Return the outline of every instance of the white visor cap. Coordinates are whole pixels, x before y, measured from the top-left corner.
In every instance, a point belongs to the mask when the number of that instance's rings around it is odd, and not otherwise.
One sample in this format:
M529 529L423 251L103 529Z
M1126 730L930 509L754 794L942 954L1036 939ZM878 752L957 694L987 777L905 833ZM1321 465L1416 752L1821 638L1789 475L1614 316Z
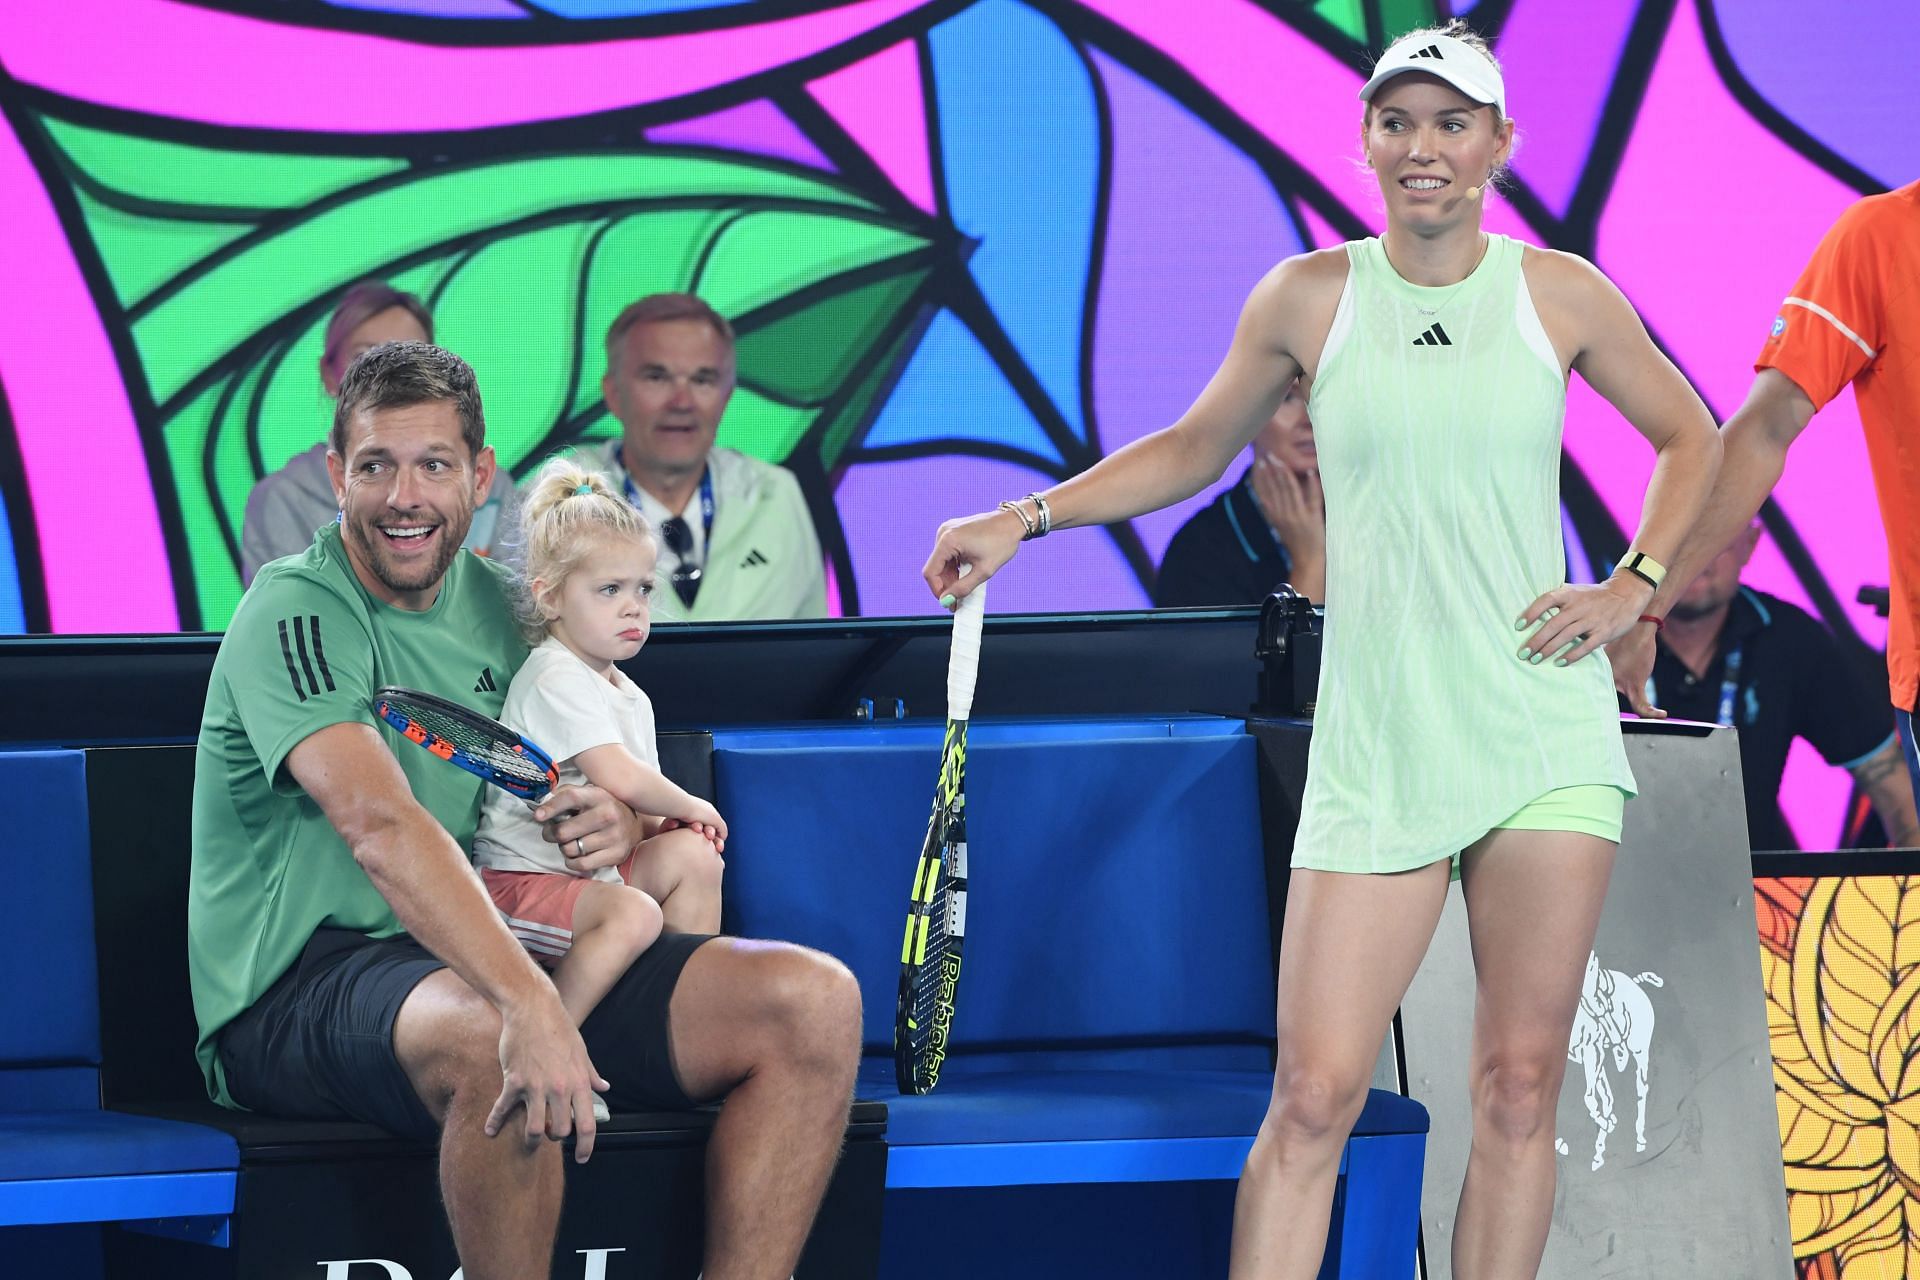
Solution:
M1506 116L1504 84L1499 70L1487 56L1455 37L1443 35L1413 35L1398 41L1382 55L1371 77L1359 92L1360 100L1369 101L1381 85L1397 75L1409 72L1423 72L1439 78L1473 101L1494 106L1501 118Z

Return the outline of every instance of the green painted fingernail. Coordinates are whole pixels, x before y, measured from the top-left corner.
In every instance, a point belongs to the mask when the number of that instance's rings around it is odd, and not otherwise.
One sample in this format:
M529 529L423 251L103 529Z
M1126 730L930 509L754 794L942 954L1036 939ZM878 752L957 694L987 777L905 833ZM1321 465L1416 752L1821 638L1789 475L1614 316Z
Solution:
M1523 615L1516 620L1515 627L1516 630L1524 630L1527 624L1527 618Z
M1517 656L1523 661L1528 659L1531 655L1531 650L1530 646L1523 646L1518 652Z
M1544 652L1534 654L1528 661L1534 665L1538 665L1546 656Z
M955 607L957 601L955 595L949 593L944 595L940 598L939 602L943 608L951 609Z
M1555 665L1558 667L1564 667L1568 665L1568 659L1562 658L1556 660Z

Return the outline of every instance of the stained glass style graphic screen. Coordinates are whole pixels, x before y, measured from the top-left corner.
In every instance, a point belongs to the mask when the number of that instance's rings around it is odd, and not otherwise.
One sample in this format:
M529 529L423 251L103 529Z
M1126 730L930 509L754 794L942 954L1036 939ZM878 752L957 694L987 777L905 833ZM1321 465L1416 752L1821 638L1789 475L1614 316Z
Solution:
M1818 14L1785 1L1363 0L767 0L8 0L0 61L0 631L129 632L221 628L236 603L239 521L252 483L319 439L328 413L315 370L322 325L344 285L378 275L431 300L441 340L477 367L499 456L521 474L555 448L613 433L598 399L601 335L620 305L655 289L697 289L739 326L741 379L721 442L788 465L801 480L830 561L834 611L880 616L930 610L917 574L938 521L1056 481L1178 416L1215 368L1248 288L1279 258L1380 229L1379 195L1357 164L1361 68L1390 35L1459 11L1496 39L1523 136L1511 192L1490 202L1490 228L1592 257L1620 284L1719 416L1737 407L1774 310L1818 238L1847 202L1920 173L1920 134L1900 126L1905 0L1864 0ZM1749 578L1876 647L1885 628L1853 595L1886 580L1886 558L1851 396L1841 398L1796 450ZM1171 534L1215 492L1114 528L1033 544L995 590L999 609L1140 608ZM1651 454L1577 379L1570 394L1564 484L1573 575L1602 573L1635 521Z

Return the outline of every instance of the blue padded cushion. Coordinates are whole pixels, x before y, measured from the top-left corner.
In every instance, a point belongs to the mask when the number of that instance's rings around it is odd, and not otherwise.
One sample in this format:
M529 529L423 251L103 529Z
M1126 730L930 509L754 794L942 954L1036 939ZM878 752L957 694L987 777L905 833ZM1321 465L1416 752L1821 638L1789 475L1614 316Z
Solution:
M0 1116L0 1181L173 1173L238 1169L239 1155L236 1139L221 1131L193 1124L106 1111L56 1111Z
M18 906L0 937L0 974L10 975L0 1002L0 1066L97 1063L100 1056L87 797L83 753L76 751L0 752L0 793L26 801L11 805L0 844L0 865L6 868L10 901Z
M897 1096L890 1063L876 1060L863 1065L858 1090L860 1097L884 1098L888 1107L887 1141L890 1146L1230 1137L1255 1135L1267 1108L1272 1084L1271 1073L1247 1071L1107 1071L967 1073L963 1062L951 1061L935 1092L920 1097ZM1374 1089L1353 1132L1357 1136L1427 1132L1429 1120L1423 1105L1398 1095Z
M1163 724L1159 736L1034 742L994 725L973 730L967 773L970 881L967 938L953 1045L1060 1045L1082 1040L1271 1039L1274 1007L1266 892L1257 809L1255 743L1245 736L1171 735ZM857 976L865 1003L864 1040L876 1050L891 1043L907 898L926 828L938 763L940 729L928 726L912 741L872 744L862 730L827 729L800 736L808 745L765 747L716 733L714 763L719 807L730 825L726 895L729 932L795 941L837 955Z

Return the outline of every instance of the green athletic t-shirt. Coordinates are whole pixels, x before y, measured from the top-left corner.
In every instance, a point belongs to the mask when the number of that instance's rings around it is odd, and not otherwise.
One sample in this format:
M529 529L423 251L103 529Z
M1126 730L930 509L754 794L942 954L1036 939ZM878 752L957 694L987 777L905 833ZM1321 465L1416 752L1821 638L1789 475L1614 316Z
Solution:
M355 861L324 813L282 766L291 749L317 730L342 722L377 725L369 695L389 683L422 689L496 717L527 648L512 621L499 566L462 550L455 558L432 608L418 613L389 606L364 590L347 560L337 525L322 528L306 553L266 565L242 599L213 665L196 757L188 923L190 976L199 1031L197 1054L214 1100L233 1107L215 1051L216 1033L256 1001L295 961L316 929L325 925L383 937L403 931L390 907ZM482 783L379 726L419 801L463 847L469 847L477 824Z

